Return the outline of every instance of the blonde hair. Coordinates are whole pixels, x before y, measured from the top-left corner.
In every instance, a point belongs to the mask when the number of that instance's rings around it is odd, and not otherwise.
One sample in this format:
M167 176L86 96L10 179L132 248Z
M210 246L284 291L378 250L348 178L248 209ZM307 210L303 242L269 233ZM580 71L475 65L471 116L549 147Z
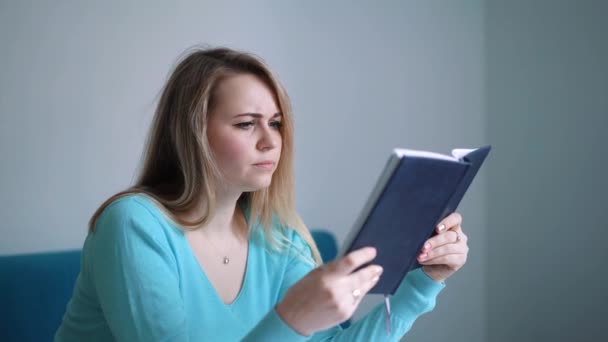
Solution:
M132 194L144 194L150 196L169 219L186 229L196 229L206 225L216 206L216 190L221 175L212 153L207 137L207 125L209 113L213 108L216 97L214 93L221 81L227 77L237 74L253 74L263 81L274 91L282 117L282 125L280 129L282 144L280 159L269 187L253 192L243 193L238 203L250 209L249 230L258 222L263 226L265 235L275 250L280 250L293 243L285 236L289 229L294 229L309 246L316 264L322 264L320 253L309 231L295 210L293 166L293 115L288 95L277 79L261 59L251 54L224 48L205 49L193 48L175 67L162 91L146 143L143 162L138 178L133 186L110 197L97 210L89 221L89 231L94 232L97 218L110 203L119 198ZM201 198L205 198L205 211L199 219L190 222L175 215L193 208ZM273 225L273 220L277 220L278 226ZM307 251L299 251L305 255Z

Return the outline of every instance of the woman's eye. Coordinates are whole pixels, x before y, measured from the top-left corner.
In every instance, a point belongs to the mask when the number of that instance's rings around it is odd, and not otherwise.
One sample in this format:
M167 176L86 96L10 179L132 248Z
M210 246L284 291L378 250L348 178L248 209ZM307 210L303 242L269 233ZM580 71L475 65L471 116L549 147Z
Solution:
M270 125L272 128L279 129L282 127L282 122L278 121L274 121L270 123Z
M244 122L235 124L235 127L242 129L248 129L254 125L253 121L248 121L250 122Z

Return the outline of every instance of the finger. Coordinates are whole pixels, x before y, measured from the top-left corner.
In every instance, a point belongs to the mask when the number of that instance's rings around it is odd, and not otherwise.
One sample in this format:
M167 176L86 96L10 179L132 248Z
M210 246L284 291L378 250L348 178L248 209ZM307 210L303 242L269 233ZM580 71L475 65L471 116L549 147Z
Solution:
M440 246L426 252L420 253L418 257L418 261L425 261L434 259L443 255L456 254L466 254L468 251L468 247L464 244L445 244L447 245Z
M351 252L343 257L333 262L329 263L326 267L326 269L332 272L336 272L342 274L350 274L356 269L365 264L372 261L376 256L376 249L372 247L364 247Z
M448 244L455 244L462 243L466 244L469 238L463 233L461 228L458 225L456 228L434 236L426 241L423 247L421 252L427 252L432 249Z
M357 288L363 287L367 285L376 281L383 272L383 268L379 265L369 265L349 275L349 281L352 282L353 286Z
M442 233L448 230L453 227L461 224L462 222L462 217L459 213L455 212L454 212L439 222L436 227L436 231L439 233Z
M355 272L349 275L348 282L350 282L353 289L358 289L362 297L373 288L380 278L383 272L383 268L378 265L370 265Z
M457 254L449 254L445 255L421 262L419 263L422 265L447 265L451 267L459 266L464 265L467 259L467 255L459 253Z

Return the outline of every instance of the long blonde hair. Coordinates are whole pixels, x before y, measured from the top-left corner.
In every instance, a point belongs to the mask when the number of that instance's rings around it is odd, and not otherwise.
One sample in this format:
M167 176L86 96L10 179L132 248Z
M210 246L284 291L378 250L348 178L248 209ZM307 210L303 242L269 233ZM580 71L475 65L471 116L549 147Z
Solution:
M207 125L209 113L213 108L215 99L214 91L224 78L237 74L252 74L268 84L275 94L282 117L282 125L280 129L282 140L281 156L269 187L253 192L243 193L238 203L244 205L250 210L249 229L258 221L263 227L265 235L274 249L279 250L292 243L286 236L288 229L293 229L307 242L311 249L315 264L322 264L319 251L310 233L295 210L293 166L293 115L288 95L277 79L261 59L254 55L226 48L201 49L193 48L175 67L162 91L146 143L143 162L138 178L133 186L110 197L99 207L89 221L89 231L94 232L97 218L110 203L119 198L132 194L145 194L152 198L168 218L186 229L196 229L206 225L216 206L216 189L221 175L212 153L207 137ZM201 198L205 198L205 211L199 219L188 221L174 214L192 209ZM273 226L273 220L278 220L278 227Z

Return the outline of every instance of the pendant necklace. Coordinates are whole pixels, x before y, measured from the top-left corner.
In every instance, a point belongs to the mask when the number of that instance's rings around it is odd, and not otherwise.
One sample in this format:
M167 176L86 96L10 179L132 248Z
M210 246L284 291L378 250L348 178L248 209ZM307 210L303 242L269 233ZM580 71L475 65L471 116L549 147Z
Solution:
M230 258L227 256L229 255L224 255L222 259L222 263L225 265L228 265L230 262ZM209 239L207 239L207 240L214 250L217 252L219 251L218 249L213 242ZM218 253L219 255L224 254L222 253Z
M227 254L222 257L222 262L224 265L228 265L230 263L230 259ZM213 242L209 239L206 240L208 241L210 246L217 252L219 251L218 249ZM216 253L219 254L224 254L222 253Z

